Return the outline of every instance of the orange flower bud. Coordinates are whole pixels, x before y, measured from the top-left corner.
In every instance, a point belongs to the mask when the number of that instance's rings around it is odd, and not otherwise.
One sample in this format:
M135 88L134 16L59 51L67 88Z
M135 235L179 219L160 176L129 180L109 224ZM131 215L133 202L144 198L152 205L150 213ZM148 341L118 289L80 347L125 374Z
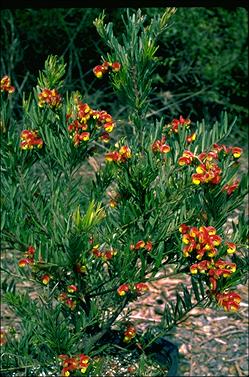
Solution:
M238 147L232 147L232 148L231 150L234 157L235 158L239 158L243 152L243 149Z
M51 279L51 276L47 274L46 274L42 276L41 280L44 285L47 285Z
M236 251L236 246L235 244L231 242L228 242L226 243L227 247L227 254L234 254Z
M145 249L150 252L152 249L153 245L151 241L147 241L145 245Z
M138 294L139 293L143 293L147 291L148 291L149 288L147 284L143 283L137 283L135 284L135 288Z
M145 247L145 242L142 240L141 240L137 242L135 246L136 251L137 250Z
M112 63L111 67L113 71L114 72L118 72L120 69L121 68L121 64L119 62L116 62Z
M199 185L202 181L202 176L199 174L192 174L192 182L197 185Z
M88 132L82 132L79 137L79 140L88 141L90 137L90 133Z
M21 267L22 268L26 266L27 265L31 264L32 262L32 260L28 258L24 258L24 259L19 260L18 264L20 268Z
M197 274L198 272L198 264L192 264L194 265L190 266L190 272L193 274Z
M123 296L128 292L130 288L128 284L122 284L117 290L118 295Z
M113 130L115 125L112 121L112 123L111 122L104 124L103 129L104 127L104 129L107 133L111 133Z
M67 291L70 293L73 293L77 291L78 289L76 285L70 285L67 287Z
M93 70L94 75L98 78L102 78L103 76L103 67L101 65L97 65L99 66L94 67Z

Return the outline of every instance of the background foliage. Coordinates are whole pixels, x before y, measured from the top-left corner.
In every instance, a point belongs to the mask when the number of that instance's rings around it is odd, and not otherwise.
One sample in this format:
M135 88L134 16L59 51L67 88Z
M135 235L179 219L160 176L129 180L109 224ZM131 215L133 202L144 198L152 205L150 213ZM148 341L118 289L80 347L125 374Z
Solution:
M166 32L159 36L158 43L160 47L157 55L160 63L153 80L155 95L153 102L155 112L159 115L164 114L169 119L180 114L190 117L194 121L204 118L212 123L221 111L227 110L238 117L237 130L233 131L233 136L246 142L248 110L247 108L248 84L248 12L246 8L207 8L203 7L187 8L178 8ZM97 80L89 68L99 64L100 56L107 53L108 49L98 35L93 23L94 19L104 10L100 8L53 8L51 9L26 9L2 10L1 15L1 73L11 75L20 95L15 98L21 104L21 90L28 91L34 86L38 71L49 54L62 55L68 64L65 86L67 90L79 90L84 93L86 100L93 106L97 103L115 115L117 106L108 80ZM117 38L121 41L124 27L121 17L126 13L126 8L106 8L106 22L110 21L114 22ZM163 14L163 8L143 8L143 13L150 15ZM122 117L122 108L118 115Z

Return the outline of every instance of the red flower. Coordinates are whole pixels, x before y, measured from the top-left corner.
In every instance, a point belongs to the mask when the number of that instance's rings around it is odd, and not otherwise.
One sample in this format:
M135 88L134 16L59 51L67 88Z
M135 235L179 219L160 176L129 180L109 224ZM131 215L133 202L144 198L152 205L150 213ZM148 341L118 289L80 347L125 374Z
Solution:
M100 140L106 143L108 143L110 140L110 136L108 132L103 132L99 137Z
M235 244L231 242L228 242L226 243L227 247L227 254L234 254L236 251L236 246Z
M227 311L236 311L239 309L239 305L241 301L241 299L240 295L234 292L230 292L226 293L217 293L216 296L215 296L218 303L218 305L223 306L223 308Z
M186 137L186 141L189 143L190 143L196 140L196 133L193 133L191 134Z
M20 259L18 263L19 267L25 267L27 265L33 265L34 263L34 258L35 248L33 246L29 246L26 252L24 252L24 257L26 258Z
M82 132L79 136L79 140L84 141L88 141L90 137L90 133L88 132Z
M231 150L234 157L235 159L236 157L236 159L240 157L243 152L243 149L238 147L232 147Z
M116 123L110 122L103 125L105 126L103 126L104 130L108 133L111 133L113 131L115 124Z
M165 154L169 152L170 150L170 146L166 144L165 143L166 137L164 136L162 136L161 140L157 140L153 143L151 148L154 153L159 152Z
M70 376L70 372L76 370L80 370L81 373L85 373L88 367L89 367L89 363L90 357L86 355L82 354L77 355L73 357L69 357L68 355L60 355L59 358L61 360L63 368L61 372L61 375L66 377Z
M118 62L113 62L111 65L111 67L113 71L114 72L118 72L120 70L121 66L122 65Z
M129 284L122 284L117 290L118 295L123 296L128 292L129 292L130 289Z
M120 70L121 66L121 64L117 62L112 63L107 61L105 61L101 64L103 65L98 65L93 68L93 72L96 77L98 78L102 78L103 76L104 73L105 75L108 71L110 67L111 68L113 72L117 72Z
M1 93L2 92L7 92L11 94L12 93L15 91L15 87L10 85L10 77L6 75L1 79L0 86Z
M187 150L185 150L182 155L178 160L178 163L180 166L189 165L191 164L195 156L194 155L191 151Z
M50 108L58 108L61 104L62 100L61 96L57 91L56 89L52 89L52 90L46 88L42 90L43 91L39 94L38 95L38 106L43 108L46 103Z
M134 286L137 292L137 294L141 294L144 293L149 290L149 288L147 284L143 283L136 283Z
M104 260L108 260L112 259L113 256L117 254L117 251L112 249L105 251L102 255L102 259Z
M35 147L40 148L38 149L42 148L43 144L43 140L42 139L38 137L38 133L37 131L29 130L23 130L21 133L20 138L21 140L20 144L20 148L24 150L31 149L32 149Z
M78 289L76 285L70 285L67 287L67 291L70 293L73 293L77 291Z
M104 61L101 66L102 68L103 73L104 71L108 71L109 67L113 65L109 62L105 61Z
M6 332L2 327L0 330L0 346L3 346L7 341L6 336Z
M220 173L221 173L221 169L219 168L217 164L209 162L210 161L206 160L205 163L201 164L196 167L196 173L192 174L192 181L194 184L207 183L217 184L220 182L221 178Z
M103 76L103 71L105 71L105 69L103 69L102 65L98 65L94 67L93 70L94 75L98 78L102 78Z
M24 267L29 264L32 264L32 261L30 259L27 258L19 260L19 261L18 263L19 267Z
M190 227L185 224L181 224L179 228L180 233L184 234L188 232L186 231L188 231Z
M121 157L118 151L113 151L115 152L110 152L106 153L105 158L106 161L111 162L111 161L118 162L120 161Z
M212 292L216 291L217 287L217 281L214 277L210 277L209 279L211 291L214 291Z
M193 274L197 274L198 272L198 264L196 264L198 263L194 264L191 266L190 267L190 272Z
M44 285L47 285L51 279L51 276L48 274L46 274L42 276L41 280Z
M234 182L230 184L226 184L223 188L222 190L228 192L226 193L230 196L238 187L240 182L239 180L235 180Z
M76 306L76 301L71 298L67 298L65 302L66 305L72 310L74 310Z
M191 122L189 119L184 119L180 114L179 120L174 118L171 122L171 123L167 125L167 129L168 128L170 132L177 133L178 133L178 131L179 125L188 127Z
M131 158L131 151L130 149L126 144L119 149L119 151L108 152L105 156L105 160L109 162L122 162L122 163L127 161L127 159Z
M99 245L95 245L92 249L92 253L98 258L102 256L102 254L100 250L99 249Z
M151 241L147 241L145 245L145 249L150 252L152 249L153 245Z
M141 240L137 242L135 246L136 251L137 250L145 247L145 242L142 240Z
M136 336L136 331L135 327L131 326L129 326L124 333L124 337L123 341L126 342L128 342Z

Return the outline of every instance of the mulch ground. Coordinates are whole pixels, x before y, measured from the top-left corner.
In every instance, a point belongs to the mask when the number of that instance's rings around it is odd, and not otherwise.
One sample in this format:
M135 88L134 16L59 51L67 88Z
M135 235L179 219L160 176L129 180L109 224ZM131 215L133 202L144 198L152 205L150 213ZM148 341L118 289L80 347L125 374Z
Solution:
M218 310L207 308L196 308L191 311L189 317L172 331L166 335L167 339L178 345L180 355L178 372L178 376L248 376L249 372L248 358L248 287L240 285L237 290L242 295L241 309L237 312L226 312L222 309ZM142 329L151 323L153 325L161 321L161 314L165 303L174 296L176 285L185 281L182 279L162 279L150 285L150 294L145 298L140 297L139 302L136 310L130 318ZM155 306L155 302L161 303Z

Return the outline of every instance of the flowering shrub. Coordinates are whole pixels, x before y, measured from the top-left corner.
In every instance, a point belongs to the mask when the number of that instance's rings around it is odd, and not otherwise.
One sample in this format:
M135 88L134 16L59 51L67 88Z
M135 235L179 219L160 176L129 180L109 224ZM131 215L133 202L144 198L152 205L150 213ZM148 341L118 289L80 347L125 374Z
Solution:
M27 374L50 373L63 376L78 375L99 375L102 357L116 345L106 337L114 326L121 332L122 345L139 344L139 350L145 350L148 344L147 332L142 333L126 318L125 307L150 291L150 282L157 278L157 273L166 267L164 276L182 273L190 276L192 288L182 287L182 295L178 292L174 303L166 303L162 321L157 330L157 336L164 334L179 322L197 305L209 306L230 311L239 310L240 296L234 289L245 281L246 261L244 253L246 230L244 215L242 209L238 224L233 224L233 234L227 233L226 220L240 204L247 191L245 176L238 178L239 159L243 152L241 148L219 144L234 124L229 125L227 115L223 115L220 123L207 130L204 123L197 124L190 134L191 121L180 116L168 125L163 118L150 123L146 115L150 85L139 94L140 68L153 69L156 35L166 27L169 16L167 12L162 20L155 18L148 32L143 33L143 19L138 11L136 20L129 18L130 26L138 36L133 42L138 44L127 51L127 46L119 46L101 17L95 22L100 35L108 35L109 47L114 50L112 58L107 57L103 64L108 61L118 62L107 67L117 71L110 79L118 96L123 96L129 88L128 110L134 107L127 117L137 130L131 138L124 136L112 144L110 132L115 140L116 120L106 110L94 109L86 103L78 92L63 93L63 76L66 68L62 60L52 56L48 57L33 94L23 100L23 122L26 128L18 133L11 126L4 134L2 141L3 181L1 226L4 255L2 268L6 275L3 284L5 302L21 320L21 325L3 333L3 374L7 375L12 370L28 370ZM83 174L88 158L96 153L101 160L101 166L91 180ZM136 72L127 70L135 57L144 57ZM30 293L22 290L16 283L22 281L28 284ZM108 150L104 155L98 142L104 142ZM7 251L11 257L11 266L7 259ZM131 51L141 51L134 55Z

